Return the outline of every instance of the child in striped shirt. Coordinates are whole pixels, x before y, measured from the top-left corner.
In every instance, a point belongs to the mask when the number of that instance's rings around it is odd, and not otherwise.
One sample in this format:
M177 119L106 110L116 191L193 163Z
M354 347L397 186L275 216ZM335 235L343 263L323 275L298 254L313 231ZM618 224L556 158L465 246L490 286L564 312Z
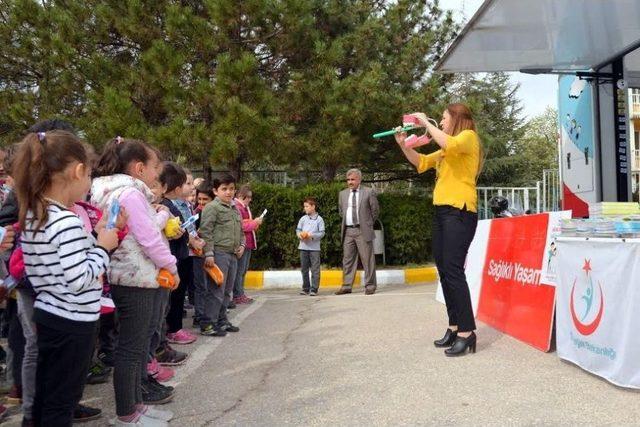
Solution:
M15 162L22 166L14 172L19 209L19 220L22 232L22 245L26 275L36 293L33 319L37 326L38 359L36 377L36 392L32 418L36 425L71 425L74 408L80 399L94 347L100 310L102 284L99 279L109 264L109 252L118 246L117 229L106 230L103 223L97 227L97 236L85 232L82 222L69 208L82 199L91 186L90 148L68 131L52 131L45 133L31 133L21 143Z

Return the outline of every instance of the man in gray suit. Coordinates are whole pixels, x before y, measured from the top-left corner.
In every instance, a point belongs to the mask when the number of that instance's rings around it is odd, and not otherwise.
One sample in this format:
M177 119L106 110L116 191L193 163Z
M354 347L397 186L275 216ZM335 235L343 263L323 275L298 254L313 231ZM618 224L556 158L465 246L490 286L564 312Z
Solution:
M339 295L351 293L357 270L359 258L364 268L365 295L375 294L376 286L375 256L373 249L373 242L375 235L373 227L379 213L379 207L376 194L372 189L360 185L362 177L361 171L357 169L352 169L347 172L347 182L348 188L339 193L339 211L342 218L343 266L343 285L335 294Z

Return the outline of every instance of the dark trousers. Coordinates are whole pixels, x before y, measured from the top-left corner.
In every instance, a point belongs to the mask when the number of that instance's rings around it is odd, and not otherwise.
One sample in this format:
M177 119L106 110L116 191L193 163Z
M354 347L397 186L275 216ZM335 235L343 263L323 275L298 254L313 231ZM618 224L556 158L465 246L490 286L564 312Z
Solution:
M207 283L205 275L209 275L204 270L204 258L200 257L192 257L193 263L193 281L195 290L194 301L194 318L199 322L203 318L205 311L205 294L207 291Z
M116 404L116 413L119 417L134 414L137 404L142 404L142 393L141 384L143 371L142 366L146 366L148 355L150 340L148 332L153 313L154 303L157 289L150 289L121 286L112 286L112 296L118 312L119 332L116 350L113 382Z
M24 357L25 339L21 324L18 316L17 307L17 301L10 297L7 301L7 310L9 317L9 325L8 344L13 354L12 359L12 366L13 384L22 387L22 377L21 373L22 367L22 362Z
M183 328L183 312L186 292L193 280L193 262L191 258L186 258L178 261L177 265L180 282L179 287L171 292L170 303L170 308L166 318L167 324L167 333L174 333Z
M195 296L196 292L195 277L195 273L191 280L187 285L188 285L187 292L188 302L195 307ZM191 263L193 264L195 258L200 258L196 256L190 256L189 258Z
M116 311L100 315L99 325L98 346L98 353L103 353L112 357L115 350L117 334L116 321Z
M476 328L469 290L464 269L467 253L474 236L477 224L477 214L450 206L436 206L432 231L432 244L434 256L446 304L450 326L457 326L460 332L472 331Z
M73 412L81 398L97 335L97 321L95 325L92 333L72 333L52 328L42 323L36 323L37 332L38 356L36 375L36 390L33 411L33 418L36 426L72 426Z

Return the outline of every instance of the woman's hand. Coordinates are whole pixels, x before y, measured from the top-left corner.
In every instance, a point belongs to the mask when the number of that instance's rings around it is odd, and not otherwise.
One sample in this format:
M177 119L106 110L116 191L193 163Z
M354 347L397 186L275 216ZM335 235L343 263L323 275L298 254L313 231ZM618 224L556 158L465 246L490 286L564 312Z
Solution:
M205 266L209 268L213 267L215 264L215 259L213 256L209 256L205 258Z
M402 127L395 128L396 132L394 136L397 143L400 148L405 156L409 161L412 164L416 167L418 167L420 160L419 153L412 148L405 147L405 140L407 136L406 132L402 131Z
M416 117L421 124L421 127L427 127L429 123L430 123L428 118L425 113L420 112L416 112L411 114L415 117Z
M402 126L401 128L400 126L395 128L396 133L394 135L395 140L401 148L404 147L405 140L407 136L407 132L402 131Z
M437 121L428 117L424 113L416 112L417 113L412 113L421 123L426 129L428 133L432 138L442 149L446 149L447 145L447 138L450 136L438 127Z

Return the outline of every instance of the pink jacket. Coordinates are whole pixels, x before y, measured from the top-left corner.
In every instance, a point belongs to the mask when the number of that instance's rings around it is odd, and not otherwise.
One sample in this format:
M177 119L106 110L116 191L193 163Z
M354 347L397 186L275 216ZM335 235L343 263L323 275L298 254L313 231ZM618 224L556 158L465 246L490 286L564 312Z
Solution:
M235 198L234 202L236 208L240 214L242 221L242 229L245 235L245 239L246 249L255 250L257 247L257 240L256 236L255 231L258 227L258 223L253 219L251 212L248 206L246 206L239 200Z
M127 225L128 233L120 245L111 256L111 262L109 268L109 279L112 285L117 285L148 288L158 288L156 278L159 268L165 268L173 274L177 274L176 260L170 251L161 231L161 225L167 222L169 215L165 210L157 214L150 203L153 197L152 193L144 183L127 175L119 174L94 179L92 189L92 200L99 208L108 209L114 199L118 199L121 206L125 208L128 215Z

